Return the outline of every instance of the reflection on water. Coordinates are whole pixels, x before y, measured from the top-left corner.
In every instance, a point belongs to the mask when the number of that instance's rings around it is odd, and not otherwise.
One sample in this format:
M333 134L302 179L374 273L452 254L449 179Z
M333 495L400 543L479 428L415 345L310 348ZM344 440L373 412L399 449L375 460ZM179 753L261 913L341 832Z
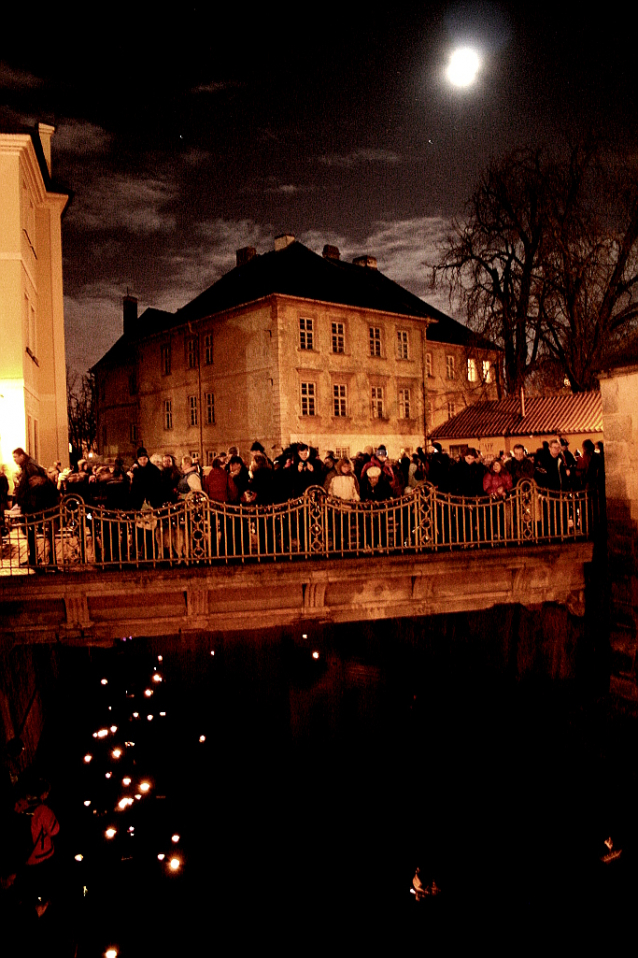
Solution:
M193 650L174 640L134 640L111 650L64 650L58 714L41 745L40 764L54 785L50 800L62 824L57 854L65 862L58 909L79 942L78 955L103 954L110 945L124 954L182 954L206 933L213 947L218 934L317 934L345 919L348 929L393 920L402 931L460 934L459 918L540 926L567 915L622 914L635 893L636 718L606 698L582 703L573 689L553 687L542 679L520 683L509 676L495 635L481 643L427 633L420 622L353 625L321 630L216 635ZM442 890L436 901L417 903L408 891L417 864L425 884L435 880ZM610 866L600 862L609 834L624 854Z

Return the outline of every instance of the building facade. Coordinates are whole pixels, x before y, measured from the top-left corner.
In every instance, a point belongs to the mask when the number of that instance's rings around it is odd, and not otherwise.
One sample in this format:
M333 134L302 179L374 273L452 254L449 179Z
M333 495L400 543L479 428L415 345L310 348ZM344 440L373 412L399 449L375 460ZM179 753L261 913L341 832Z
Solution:
M260 256L251 248L238 251L236 268L175 314L149 309L138 318L134 299L124 299L124 334L94 368L98 400L98 443L103 456L134 455L136 446L143 443L150 452L195 453L210 463L215 453L233 444L246 454L256 438L269 449L302 440L324 451L353 455L362 448L384 442L392 456L424 444L427 430L468 403L495 393L495 350L464 327L398 286L378 271L372 256L345 263L331 246L320 257L290 237L277 238L274 250Z
M13 470L12 450L20 445L36 459L48 465L57 460L68 465L68 440L62 271L61 217L69 198L67 193L57 188L51 179L51 143L54 127L39 123L37 130L18 132L0 132L0 343L0 461Z

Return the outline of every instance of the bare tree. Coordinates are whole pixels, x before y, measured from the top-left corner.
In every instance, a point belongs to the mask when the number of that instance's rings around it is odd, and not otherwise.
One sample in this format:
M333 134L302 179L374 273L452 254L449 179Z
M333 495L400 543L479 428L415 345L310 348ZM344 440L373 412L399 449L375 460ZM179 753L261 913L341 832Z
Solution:
M97 436L97 427L95 393L95 378L93 374L89 373L79 376L67 366L67 409L69 429L69 441L76 452L83 456L93 449Z
M451 280L454 293L463 297L469 326L503 348L503 384L507 392L514 392L532 376L554 371L560 384L566 378L574 391L597 387L595 375L609 350L632 328L638 316L637 259L638 243L638 184L635 176L604 159L601 150L580 145L572 149L566 162L552 159L539 150L518 151L490 164L468 204L463 222L456 221L440 266Z

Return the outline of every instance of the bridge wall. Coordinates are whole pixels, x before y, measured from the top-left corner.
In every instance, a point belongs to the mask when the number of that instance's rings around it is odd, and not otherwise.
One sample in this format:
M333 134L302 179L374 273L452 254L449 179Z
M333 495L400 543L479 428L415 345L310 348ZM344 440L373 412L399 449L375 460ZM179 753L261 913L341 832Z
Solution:
M577 615L584 615L585 566L592 560L592 543L579 542L558 545L437 554L193 568L161 571L57 574L4 579L0 585L0 648L21 644L58 642L83 645L106 645L123 636L186 635L203 631L235 631L317 622L331 623L428 616L480 610L510 603L530 607L559 602Z

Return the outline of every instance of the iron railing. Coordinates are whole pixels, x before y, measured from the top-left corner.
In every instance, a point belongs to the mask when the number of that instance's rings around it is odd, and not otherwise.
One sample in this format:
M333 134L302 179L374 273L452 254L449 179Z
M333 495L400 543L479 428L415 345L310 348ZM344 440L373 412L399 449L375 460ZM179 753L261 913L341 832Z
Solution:
M533 481L524 481L505 499L455 497L441 493L428 484L401 498L377 503L364 502L352 503L329 497L321 487L311 487L302 497L274 506L229 505L211 501L202 493L191 493L183 501L157 509L145 508L138 511L114 511L88 504L73 494L62 499L56 507L31 515L13 518L9 535L3 541L0 575L32 571L72 571L187 566L203 564L403 554L477 548L491 548L586 539L592 535L597 519L597 495L588 492L558 493L538 488Z

